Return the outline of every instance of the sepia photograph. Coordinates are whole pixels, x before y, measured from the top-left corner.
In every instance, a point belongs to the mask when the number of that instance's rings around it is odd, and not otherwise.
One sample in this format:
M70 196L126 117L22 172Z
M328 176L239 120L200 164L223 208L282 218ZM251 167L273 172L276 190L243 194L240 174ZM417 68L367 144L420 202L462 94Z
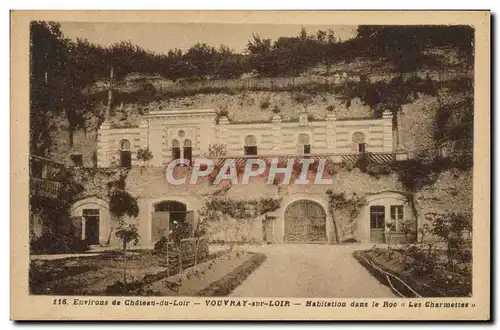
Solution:
M489 261L475 258L489 252L489 203L479 219L475 199L489 202L489 173L482 162L483 188L477 189L477 148L482 148L489 172L489 147L474 140L479 133L489 143L489 119L479 132L476 122L480 116L489 117L489 95L478 115L477 44L489 39L489 11L478 13L488 32L479 39L475 24L459 23L364 24L363 20L309 20L284 23L136 20L86 20L65 18L24 20L28 43L25 130L26 167L23 173L27 194L16 194L29 205L14 221L24 223L17 232L27 252L15 256L23 260L23 284L30 299L41 299L54 309L117 305L191 307L247 307L272 309L278 318L282 309L329 308L342 318L342 309L370 307L404 309L407 314L420 310L405 307L461 312L476 306L467 299L478 299L475 281L489 285L489 273L473 271L482 263L489 268Z

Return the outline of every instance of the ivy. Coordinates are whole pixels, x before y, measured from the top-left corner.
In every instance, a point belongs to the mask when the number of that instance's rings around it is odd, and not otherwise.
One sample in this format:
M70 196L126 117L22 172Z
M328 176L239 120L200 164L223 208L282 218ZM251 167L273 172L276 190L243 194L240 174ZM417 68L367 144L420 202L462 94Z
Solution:
M334 193L330 190L327 190L327 194L329 195L329 206L332 212L336 210L341 210L346 213L350 222L354 221L360 213L361 209L366 203L366 199L354 193L350 198L346 197L345 193Z
M361 153L353 167L359 168L361 172L367 174L378 179L382 175L388 174L392 171L388 164L380 164L375 162L371 160L370 154L369 152Z
M269 198L261 198L258 200L235 200L228 198L213 198L207 201L206 201L204 209L201 213L209 213L212 211L217 211L236 219L245 219L253 216L257 216L277 210L280 206L281 199Z

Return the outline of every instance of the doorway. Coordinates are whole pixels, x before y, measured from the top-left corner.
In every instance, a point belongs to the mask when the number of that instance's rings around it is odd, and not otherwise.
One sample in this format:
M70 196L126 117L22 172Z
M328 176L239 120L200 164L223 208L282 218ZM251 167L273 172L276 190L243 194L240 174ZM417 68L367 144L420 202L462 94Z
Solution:
M370 207L370 243L385 243L385 205L374 205Z
M99 245L99 228L100 218L99 209L84 209L83 212L84 224L85 222L84 229L84 240L90 245Z
M299 200L288 206L285 212L285 243L326 243L327 239L326 230L326 213L321 205L315 202L307 200Z

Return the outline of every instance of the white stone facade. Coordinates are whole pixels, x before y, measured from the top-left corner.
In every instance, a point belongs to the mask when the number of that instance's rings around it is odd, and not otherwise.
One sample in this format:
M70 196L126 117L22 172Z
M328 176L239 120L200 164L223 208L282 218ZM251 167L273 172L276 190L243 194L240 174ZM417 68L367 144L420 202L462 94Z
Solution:
M253 157L293 157L305 154L318 156L340 163L366 152L388 162L404 160L405 154L398 153L393 138L392 114L387 110L380 119L338 119L331 113L322 120L310 120L305 112L301 112L296 120L283 120L277 113L268 122L232 122L209 109L155 111L145 116L138 127L114 128L107 122L103 123L98 134L98 167L119 166L122 150L129 154L131 170L127 180L127 188L133 196L137 196L140 211L137 220L141 246L152 246L158 236L155 231L162 215L168 213L167 220L180 211L167 208L181 205L191 224L195 227L199 220L199 213L205 202L212 194L210 184L175 186L166 183L163 177L165 168L173 158L222 157L236 158ZM389 230L384 226L395 218L407 220L416 219L405 191L398 191L397 180L389 178L378 180L356 171L334 176L331 185L291 185L281 188L260 182L233 186L226 196L236 200L256 198L264 196L281 199L280 208L271 214L259 216L243 230L245 237L256 241L282 244L303 240L308 243L338 243L346 238L344 231L353 224L336 217L329 208L328 190L366 196L366 205L362 207L351 232L353 239L364 242L380 242ZM101 203L97 206L101 215L98 235L100 244L117 244L116 240L110 238L117 222L109 213L109 208ZM142 163L137 160L137 149L148 147L153 156L147 169L135 168ZM83 209L94 209L95 200L77 202L72 211L74 217L82 216ZM210 146L224 145L224 155L210 155ZM290 226L300 226L302 218L309 223L296 232ZM214 233L213 239L222 239L227 233ZM312 223L303 214L305 210L310 210ZM82 223L82 238L88 236ZM296 210L297 216L290 216L291 209ZM157 207L172 202L174 206ZM396 228L400 237L402 228ZM311 232L316 236L308 239ZM290 236L290 231L298 235Z
M245 140L250 136L256 141L257 155L272 156L310 154L320 154L339 155L358 154L361 148L370 153L391 153L396 149L393 142L392 115L388 110L381 119L338 119L331 113L323 120L310 120L305 112L300 114L298 120L291 121L283 120L277 115L267 122L255 123L231 122L225 117L218 118L217 113L210 109L192 109L190 110L174 110L153 112L145 116L138 127L115 128L106 122L101 125L98 135L98 167L108 167L114 162L119 162L120 143L124 140L130 141L132 166L140 164L136 159L137 149L149 147L153 155L150 166L165 166L173 157L172 147L178 144L181 150L188 144L192 147L192 157L208 157L210 145L221 144L225 146L227 156L245 156ZM304 143L308 143L310 149L304 150Z

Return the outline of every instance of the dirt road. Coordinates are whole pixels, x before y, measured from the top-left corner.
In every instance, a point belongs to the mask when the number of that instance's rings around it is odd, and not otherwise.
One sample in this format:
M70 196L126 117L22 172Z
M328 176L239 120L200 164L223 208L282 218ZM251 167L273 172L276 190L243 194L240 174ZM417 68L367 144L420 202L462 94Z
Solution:
M248 249L265 253L269 258L238 287L232 292L231 296L240 297L312 297L319 298L346 297L359 298L396 297L389 288L377 281L352 255L353 251L369 247L356 245L272 245L250 248Z

